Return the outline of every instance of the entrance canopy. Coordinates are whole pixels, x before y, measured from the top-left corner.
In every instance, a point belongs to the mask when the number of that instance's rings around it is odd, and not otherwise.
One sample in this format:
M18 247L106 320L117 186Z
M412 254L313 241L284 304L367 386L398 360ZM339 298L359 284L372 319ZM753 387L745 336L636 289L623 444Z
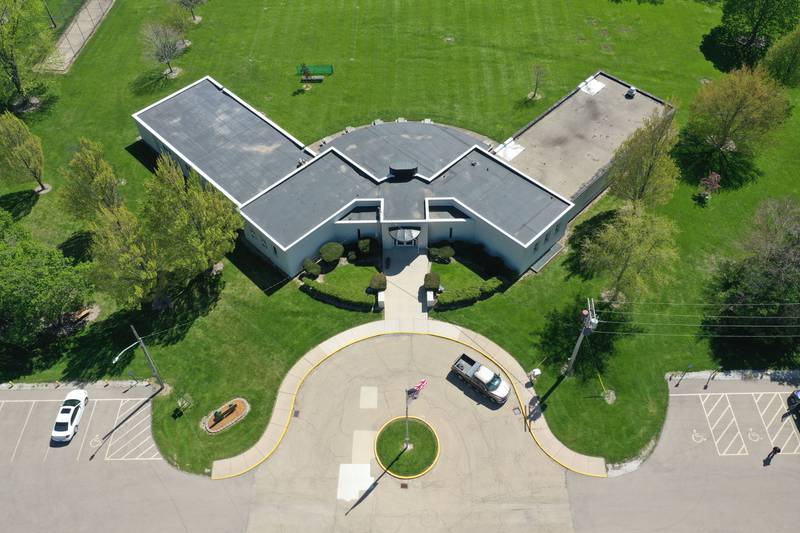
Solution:
M394 228L389 230L389 235L397 241L403 242L407 242L415 240L420 235L420 230L415 228Z

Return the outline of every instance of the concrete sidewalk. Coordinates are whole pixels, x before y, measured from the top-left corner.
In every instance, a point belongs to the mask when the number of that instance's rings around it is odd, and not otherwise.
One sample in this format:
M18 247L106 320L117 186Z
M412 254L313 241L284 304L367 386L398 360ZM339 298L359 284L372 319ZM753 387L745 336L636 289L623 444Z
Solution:
M398 320L389 319L368 323L343 332L325 341L307 353L289 370L280 387L269 424L259 441L250 449L237 456L215 461L212 467L212 479L223 479L239 476L257 467L273 454L286 434L292 421L296 397L306 378L320 365L346 347L363 340L381 335L402 334L431 335L451 340L476 350L496 364L512 383L519 409L528 417L530 434L545 454L564 468L579 474L596 477L607 477L605 461L601 458L582 455L567 448L557 440L550 430L543 416L529 416L529 407L536 404L536 393L529 384L525 371L513 357L494 342L479 334L448 323L420 318L403 318Z
M87 0L74 17L70 24L60 37L53 52L40 66L45 70L63 74L68 72L75 60L113 5L115 0Z
M392 320L404 318L415 319L427 319L427 309L421 295L421 288L423 284L425 275L429 270L429 262L427 256L414 248L396 247L386 253L386 258L391 260L391 266L385 269L387 280L387 287L385 294L384 315L386 319Z

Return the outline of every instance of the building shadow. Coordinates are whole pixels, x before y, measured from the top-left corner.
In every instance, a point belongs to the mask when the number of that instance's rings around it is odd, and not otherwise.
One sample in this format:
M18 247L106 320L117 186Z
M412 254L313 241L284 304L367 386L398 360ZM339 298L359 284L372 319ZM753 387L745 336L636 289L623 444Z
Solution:
M29 214L38 201L39 195L32 189L10 193L0 196L0 208L9 212L14 220L17 221Z
M62 243L58 245L58 249L62 252L64 256L72 260L76 263L83 263L91 260L91 255L90 251L92 240L92 234L88 231L79 231L74 233Z
M131 155L152 173L155 173L157 161L159 155L149 145L140 139L124 148Z
M446 377L446 381L458 388L466 396L477 405L481 405L486 408L495 411L503 407L506 404L499 404L491 400L477 391L467 383L462 380L451 370Z
M572 232L567 240L568 252L566 257L563 263L567 271L567 279L577 277L585 281L593 278L596 274L586 263L583 253L583 244L592 240L598 235L605 225L612 223L616 220L619 215L619 211L614 209L601 212L583 221L572 228Z
M251 246L245 241L244 237L240 235L234 249L227 257L236 268L240 271L254 284L267 295L270 296L279 290L293 279L287 276L270 262L251 248Z

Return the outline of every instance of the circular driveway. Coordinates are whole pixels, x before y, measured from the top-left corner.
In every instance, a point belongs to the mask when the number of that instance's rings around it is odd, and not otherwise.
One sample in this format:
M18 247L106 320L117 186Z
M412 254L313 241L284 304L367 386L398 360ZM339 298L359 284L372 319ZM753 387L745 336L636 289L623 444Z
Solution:
M418 527L430 531L572 531L564 471L545 456L525 430L522 414L516 413L513 398L501 408L491 404L447 374L453 361L464 351L480 362L484 358L453 341L425 335L385 335L361 341L342 350L318 368L304 383L295 403L296 416L276 453L253 474L255 479L249 531L399 531ZM372 453L375 433L387 419L404 414L406 389L425 377L430 383L411 405L410 413L428 421L438 433L442 453L436 466L422 478L404 481L383 474Z

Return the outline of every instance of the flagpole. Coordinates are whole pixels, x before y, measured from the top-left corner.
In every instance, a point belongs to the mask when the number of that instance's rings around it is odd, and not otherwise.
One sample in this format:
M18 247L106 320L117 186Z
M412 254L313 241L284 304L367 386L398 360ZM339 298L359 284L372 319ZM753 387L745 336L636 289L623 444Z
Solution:
M409 443L410 439L409 434L409 420L408 416L409 400L410 395L408 389L405 392L405 405L406 409L405 416L405 433L404 446L404 450L407 450Z

